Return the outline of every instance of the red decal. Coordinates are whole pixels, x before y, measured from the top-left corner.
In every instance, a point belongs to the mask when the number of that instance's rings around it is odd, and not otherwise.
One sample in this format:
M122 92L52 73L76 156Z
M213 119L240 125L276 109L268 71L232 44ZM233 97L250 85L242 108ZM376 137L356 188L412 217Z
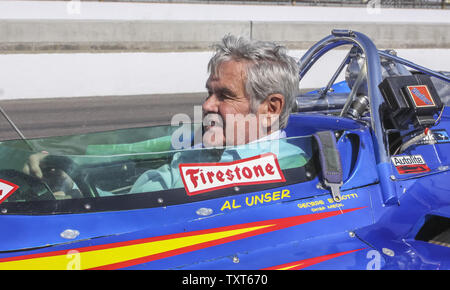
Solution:
M245 185L280 182L286 182L275 154L271 153L267 153L249 158L231 162L219 163L205 163L183 164L179 165L180 174L184 184L186 192L190 196L214 190L240 185Z
M403 166L400 166L396 167L399 174L406 174L417 173L426 172L430 171L429 167L426 165L407 165Z
M13 193L20 187L16 185L7 181L0 179L0 204L4 201Z
M407 89L410 95L416 106L417 107L431 107L435 106L435 103L426 85L421 85L417 86L408 86Z
M399 174L421 173L430 171L430 169L425 162L422 156L420 155L405 156L407 155L403 156L394 156L392 157L392 161L397 170Z

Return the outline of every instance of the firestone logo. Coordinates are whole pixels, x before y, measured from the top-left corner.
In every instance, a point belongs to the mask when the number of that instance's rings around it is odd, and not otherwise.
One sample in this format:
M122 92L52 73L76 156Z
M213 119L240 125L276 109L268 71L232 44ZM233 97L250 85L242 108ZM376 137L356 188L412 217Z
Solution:
M240 185L246 185L279 182L285 182L285 178L281 170L275 154L270 153L260 155L231 162L215 163L180 164L179 169L187 194L191 196L210 191Z

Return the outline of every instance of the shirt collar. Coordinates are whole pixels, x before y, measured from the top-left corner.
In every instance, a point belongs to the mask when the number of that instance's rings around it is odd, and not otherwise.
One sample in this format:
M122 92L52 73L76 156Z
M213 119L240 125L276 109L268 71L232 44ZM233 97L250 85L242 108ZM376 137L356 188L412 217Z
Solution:
M286 134L284 130L278 130L274 132L261 138L248 143L248 144L252 144L265 141L274 140L279 139L286 138ZM204 148L203 144L202 143L198 143L198 144L193 145L192 149Z
M265 141L274 140L284 138L286 138L286 134L284 130L278 130L274 132L261 138L253 141L251 142L248 143L250 144Z

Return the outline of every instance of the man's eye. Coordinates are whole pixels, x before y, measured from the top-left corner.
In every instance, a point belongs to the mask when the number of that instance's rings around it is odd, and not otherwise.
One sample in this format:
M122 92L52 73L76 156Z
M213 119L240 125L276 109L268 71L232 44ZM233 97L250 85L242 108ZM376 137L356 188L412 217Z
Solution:
M221 100L228 99L232 98L231 97L229 94L223 93L221 94L220 94L218 98Z

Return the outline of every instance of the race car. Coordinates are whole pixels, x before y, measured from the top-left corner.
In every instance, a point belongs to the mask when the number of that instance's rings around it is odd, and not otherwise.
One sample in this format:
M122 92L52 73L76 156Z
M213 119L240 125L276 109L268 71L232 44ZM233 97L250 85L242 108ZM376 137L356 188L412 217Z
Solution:
M225 269L234 270L313 269L450 269L450 137L450 113L447 106L450 95L450 76L420 66L398 56L391 50L379 50L365 34L348 30L333 30L331 34L313 45L299 61L301 94L297 98L297 111L290 115L285 138L254 145L276 148L265 154L253 147L246 148L246 157L219 163L218 158L224 149L195 147L173 148L173 142L186 135L178 134L182 125L192 133L202 128L200 123L125 129L67 136L2 141L0 148L0 269ZM175 168L179 186L143 188L139 186L142 177L153 178L156 170L169 170L175 158L186 155L194 157L181 162ZM323 85L312 87L304 83L321 59L334 53L342 56L330 78L322 77ZM23 168L30 155L47 151L42 161L43 179L24 173ZM302 150L285 158L285 146Z

